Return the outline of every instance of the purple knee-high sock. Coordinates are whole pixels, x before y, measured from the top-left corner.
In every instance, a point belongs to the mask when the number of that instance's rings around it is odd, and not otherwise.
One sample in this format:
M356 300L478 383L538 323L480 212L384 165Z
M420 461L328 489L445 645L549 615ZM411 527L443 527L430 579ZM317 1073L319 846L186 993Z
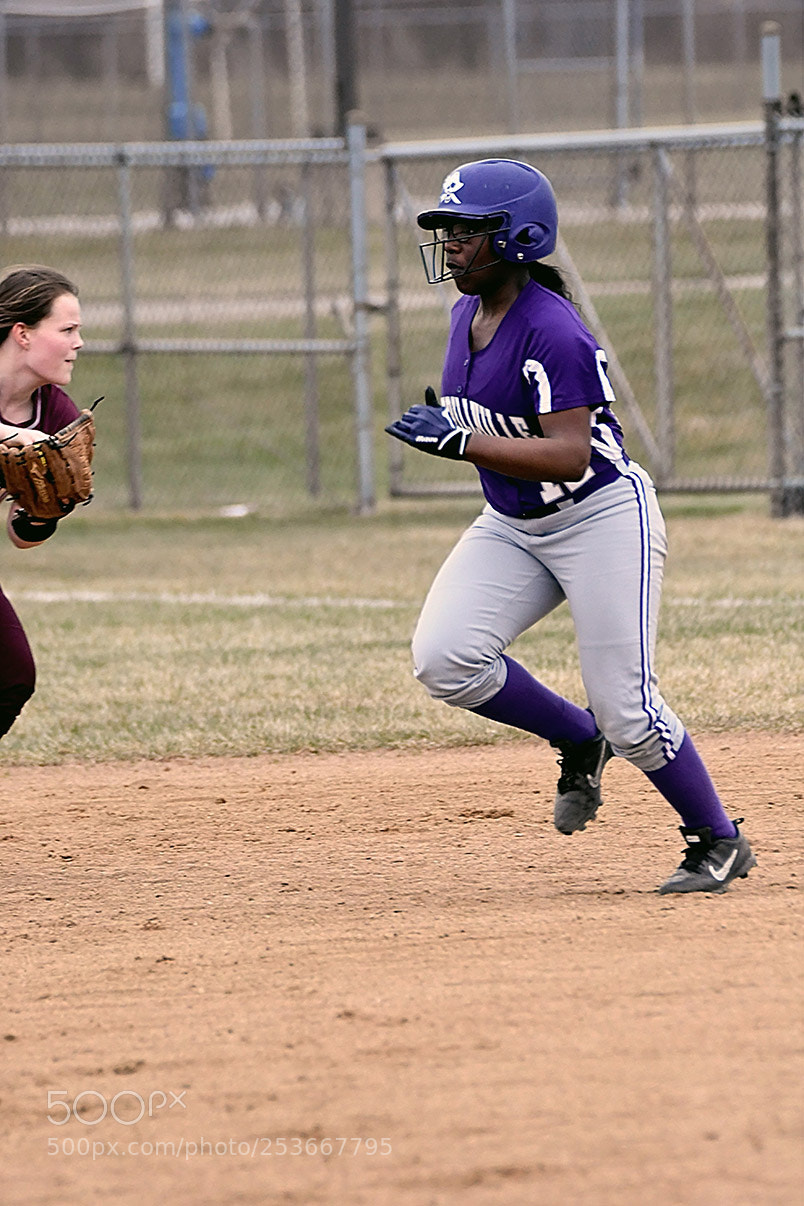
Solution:
M680 815L686 827L693 829L709 827L714 838L735 837L736 828L725 812L708 772L689 735L687 733L675 758L657 771L646 772L648 778Z
M498 693L485 703L470 710L484 717L533 733L550 741L558 739L582 742L596 736L597 728L592 714L551 691L535 679L516 661L504 656L508 671L506 682Z

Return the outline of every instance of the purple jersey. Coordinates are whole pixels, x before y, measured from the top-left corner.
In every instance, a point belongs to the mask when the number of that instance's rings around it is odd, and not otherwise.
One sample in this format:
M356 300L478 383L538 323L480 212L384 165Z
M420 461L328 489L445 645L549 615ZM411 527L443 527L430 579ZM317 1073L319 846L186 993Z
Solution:
M540 415L585 406L591 411L591 461L581 481L568 483L542 482L513 478L485 468L477 468L485 497L495 509L510 516L521 516L545 506L582 497L618 476L619 467L626 465L622 430L609 404L616 399L607 374L607 359L569 301L530 280L506 314L488 346L472 353L468 333L479 303L477 296L461 296L453 308L442 377L441 404L461 426L489 435L516 438L541 437Z
M32 428L50 434L54 434L78 416L79 410L68 395L56 385L45 385L32 394L33 412L31 420L24 423L12 422L0 415L0 421L21 428Z

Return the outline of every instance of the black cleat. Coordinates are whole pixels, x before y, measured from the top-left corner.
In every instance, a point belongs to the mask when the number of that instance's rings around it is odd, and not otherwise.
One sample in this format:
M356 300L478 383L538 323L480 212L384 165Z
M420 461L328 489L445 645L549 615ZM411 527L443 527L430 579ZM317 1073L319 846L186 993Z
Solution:
M593 738L581 743L564 740L554 740L550 744L560 752L559 762L561 773L558 781L554 807L554 825L559 832L566 834L584 830L587 822L594 819L602 802L600 787L603 770L607 762L614 756L610 745L601 733Z
M680 827L680 831L688 846L680 866L658 890L660 894L699 892L723 892L732 880L746 877L750 869L757 865L757 861L746 838L739 831L741 819L734 824L738 827L737 835L733 838L713 838L709 827L694 829Z

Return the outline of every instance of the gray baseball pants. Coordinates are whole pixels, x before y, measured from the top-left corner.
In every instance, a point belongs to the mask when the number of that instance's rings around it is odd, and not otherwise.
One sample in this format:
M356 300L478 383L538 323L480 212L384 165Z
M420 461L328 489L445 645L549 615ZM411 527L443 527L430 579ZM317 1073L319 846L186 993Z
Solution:
M433 697L453 706L476 708L489 701L504 686L507 671L502 655L511 643L566 599L573 618L584 686L594 718L616 753L644 771L656 771L674 757L684 737L684 726L660 695L653 666L666 544L666 529L651 479L641 467L631 462L621 478L553 515L524 521L499 514L489 506L465 532L440 569L427 596L413 638L414 673Z

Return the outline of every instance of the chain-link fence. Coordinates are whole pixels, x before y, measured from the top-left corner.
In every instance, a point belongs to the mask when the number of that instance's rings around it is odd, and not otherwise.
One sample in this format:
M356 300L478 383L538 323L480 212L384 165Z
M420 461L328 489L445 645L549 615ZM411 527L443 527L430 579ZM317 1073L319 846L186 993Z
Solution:
M368 125L388 140L411 137L426 129L432 137L489 134L505 130L534 132L746 119L755 116L754 96L744 83L755 62L760 22L771 17L783 23L791 82L799 79L804 42L800 0L155 0L153 0L0 0L0 141L25 143L176 138L260 139L340 133L338 100L343 68L336 53L337 31L353 13L349 69L355 106L364 111Z
M776 473L768 445L769 372L766 352L765 145L760 123L750 126L550 138L539 137L388 146L377 152L385 165L389 210L405 220L389 225L390 350L387 391L392 412L422 397L426 384L438 384L448 309L455 295L452 286L426 287L412 233L415 213L436 203L442 178L460 162L501 154L534 161L552 180L559 200L560 238L555 261L567 274L576 303L609 355L611 374L631 453L646 464L664 490L770 490ZM402 447L391 449L391 488L397 494L467 489L466 475L437 461L410 455Z
M204 508L265 509L273 513L305 503L370 507L373 502L372 446L365 308L353 304L365 291L364 130L357 126L351 139L272 144L127 144L123 146L0 148L3 263L46 262L74 278L81 292L86 344L71 387L79 405L101 393L108 399L98 413L97 496L107 504L175 510Z
M367 146L365 126L353 121L347 138L277 143L169 143L55 147L0 147L0 247L3 263L49 262L74 278L81 289L87 344L72 384L79 405L103 393L96 477L98 505L170 511L282 512L332 506L371 510L378 490L392 495L476 491L476 476L436 458L419 457L383 434L384 424L438 382L452 293L450 286L428 287L421 270L415 214L433 203L445 173L468 159L504 153L534 160L554 182L562 221L557 256L587 321L606 348L630 452L645 463L664 490L760 490L800 498L801 368L801 123L785 119L778 132L779 223L782 337L769 316L767 210L769 134L762 122L732 126ZM767 347L783 349L785 376L779 380Z
M772 510L777 515L804 513L804 114L785 116L778 98L772 95L766 101L767 212L766 234L768 265L767 299L769 365L769 444L771 451L771 471L777 483L772 493Z

